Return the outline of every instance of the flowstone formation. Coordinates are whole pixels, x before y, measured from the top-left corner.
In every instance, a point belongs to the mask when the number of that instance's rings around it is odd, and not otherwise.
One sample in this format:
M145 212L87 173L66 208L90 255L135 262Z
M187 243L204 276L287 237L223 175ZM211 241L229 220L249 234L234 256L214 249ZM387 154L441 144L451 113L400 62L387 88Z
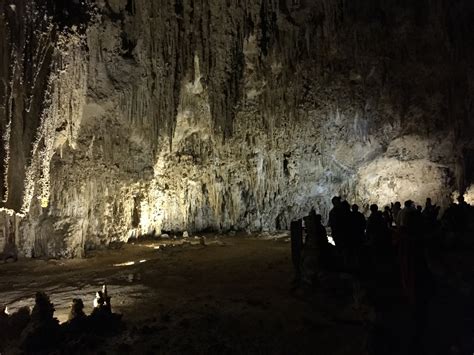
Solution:
M413 4L398 0L383 1L279 0L238 1L204 0L107 0L62 2L9 0L0 4L0 127L2 135L0 185L4 208L15 212L14 235L19 249L27 256L80 257L87 248L125 240L131 235L165 231L238 230L268 230L288 228L291 220L306 214L312 206L325 216L332 195L340 194L363 205L372 202L383 204L410 197L421 203L428 196L445 205L454 191L464 192L472 182L474 161L472 106L474 44L472 40L474 5L469 1L419 1Z

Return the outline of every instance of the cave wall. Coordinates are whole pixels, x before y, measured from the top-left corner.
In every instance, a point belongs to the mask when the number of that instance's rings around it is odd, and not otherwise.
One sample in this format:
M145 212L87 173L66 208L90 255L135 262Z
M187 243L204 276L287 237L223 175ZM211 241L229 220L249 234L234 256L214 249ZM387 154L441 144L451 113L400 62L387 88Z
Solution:
M444 206L454 191L465 191L472 182L472 140L473 24L468 20L474 13L474 5L467 1L427 0L414 3L401 0L342 1L274 0L245 1L229 0L99 0L92 2L23 1L11 0L0 6L0 79L0 121L3 143L0 147L3 208L14 210L23 221L17 232L17 243L25 256L82 256L84 250L139 234L164 231L241 230L255 231L287 228L291 219L305 215L312 206L326 216L331 196L339 194L363 205L373 201L381 205L410 197L421 204L428 195Z

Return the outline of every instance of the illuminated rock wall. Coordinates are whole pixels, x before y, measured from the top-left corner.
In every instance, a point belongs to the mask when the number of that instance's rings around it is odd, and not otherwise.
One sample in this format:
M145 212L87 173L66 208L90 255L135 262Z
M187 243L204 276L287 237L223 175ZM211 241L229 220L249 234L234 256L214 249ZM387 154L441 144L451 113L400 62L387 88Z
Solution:
M331 195L340 194L363 205L373 201L382 204L411 197L421 204L428 196L445 205L453 190L463 190L471 182L474 153L472 138L473 43L471 39L473 6L468 0L452 4L446 0L410 3L401 0L347 1L267 0L251 1L191 0L99 0L85 4L74 2L60 6L48 1L41 6L32 1L13 0L1 7L1 58L0 117L3 141L1 149L4 207L23 213L17 240L25 255L82 256L83 250L141 233L190 230L255 230L287 228L291 219L305 215L312 206L326 216Z

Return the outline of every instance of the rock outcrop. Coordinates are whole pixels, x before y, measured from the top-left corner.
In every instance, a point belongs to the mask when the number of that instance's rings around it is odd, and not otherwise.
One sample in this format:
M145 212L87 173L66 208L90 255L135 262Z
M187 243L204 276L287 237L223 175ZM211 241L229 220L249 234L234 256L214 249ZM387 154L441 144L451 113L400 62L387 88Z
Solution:
M383 204L409 197L421 203L430 195L437 203L446 204L454 190L465 191L473 181L474 157L472 107L474 44L472 40L474 4L467 0L454 4L446 0L407 2L399 0L381 1L279 0L238 1L204 0L104 0L67 2L10 0L0 4L0 106L1 154L0 189L4 208L17 214L16 242L26 256L80 257L87 248L129 238L130 234L170 231L223 230L267 230L288 228L291 219L305 215L312 206L325 215L332 195L340 194L363 205L371 201Z

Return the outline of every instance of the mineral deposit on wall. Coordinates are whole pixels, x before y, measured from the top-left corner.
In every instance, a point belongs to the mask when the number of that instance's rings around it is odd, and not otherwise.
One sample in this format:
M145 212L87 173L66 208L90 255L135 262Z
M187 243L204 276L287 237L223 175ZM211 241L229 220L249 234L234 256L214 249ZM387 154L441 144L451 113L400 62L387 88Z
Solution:
M58 6L55 1L7 0L0 3L0 117L1 143L0 191L8 230L12 229L19 249L27 256L81 256L85 249L127 239L130 235L165 231L238 230L258 231L287 228L291 219L305 215L313 206L325 216L332 195L339 194L363 205L371 201L383 204L410 197L421 203L429 196L445 205L453 191L464 191L473 180L474 152L472 137L473 44L472 40L474 4L467 0L455 3L445 0L408 2L404 1L277 0L120 0L70 1Z

